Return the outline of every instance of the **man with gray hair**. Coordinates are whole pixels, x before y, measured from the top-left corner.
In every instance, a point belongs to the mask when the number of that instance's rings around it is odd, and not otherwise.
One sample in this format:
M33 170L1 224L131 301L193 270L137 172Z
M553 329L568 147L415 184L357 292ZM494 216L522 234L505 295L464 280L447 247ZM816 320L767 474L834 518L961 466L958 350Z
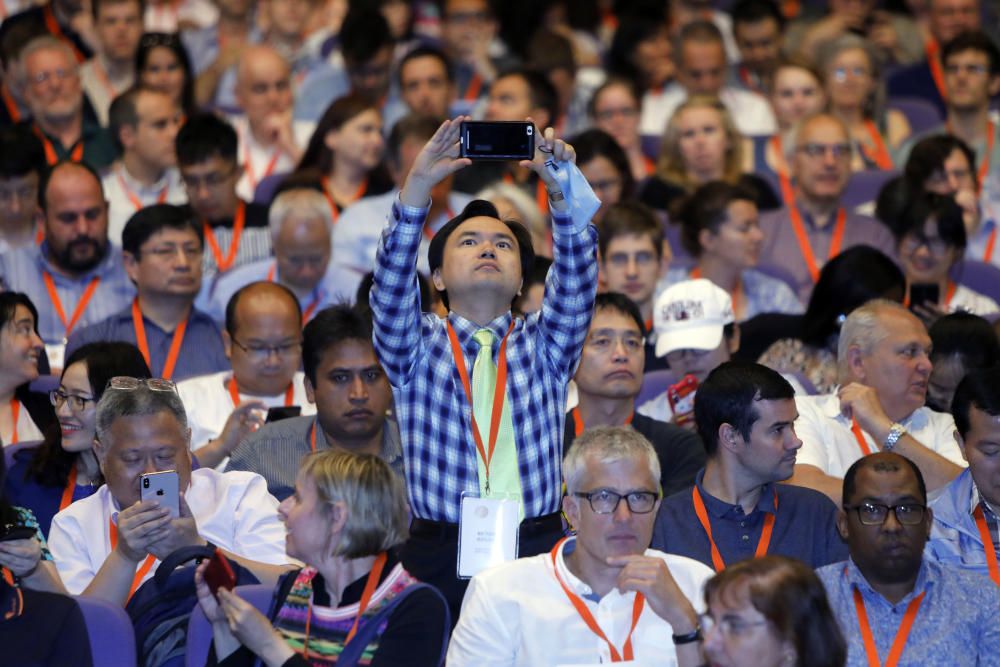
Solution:
M226 307L231 297L243 286L260 281L275 282L290 289L299 300L303 315L302 322L303 326L320 310L339 302L353 299L362 275L331 262L333 222L330 206L323 194L315 188L295 186L280 192L270 205L268 217L274 258L263 259L236 268L220 277L215 287L208 309L216 321L223 322Z
M944 486L960 473L965 463L954 436L955 426L952 417L924 406L932 365L929 358L931 341L921 321L899 303L878 299L853 310L841 327L838 351L839 387L833 394L795 397L799 415L795 430L804 444L799 451L791 483L809 487L825 493L839 506L841 502L842 478L849 467L860 457L876 451L895 451L912 460L921 470L931 491Z
M264 479L253 473L238 472L221 474L205 467L192 471L189 443L190 434L184 409L172 381L115 377L97 405L95 449L106 483L94 495L70 505L54 517L48 543L68 592L93 596L124 606L137 588L154 573L160 561L173 551L186 546L214 544L233 557L277 565L286 564L284 530L277 513L277 502L267 491ZM140 478L142 474L176 471L180 493L178 507L171 508L152 500L140 500Z
M533 665L592 664L623 660L644 664L692 666L704 663L698 619L702 586L712 573L706 566L686 557L665 554L648 548L660 499L658 458L649 441L629 427L597 427L584 432L573 444L562 465L567 488L562 509L578 535L561 540L550 553L524 558L488 569L472 578L446 660L450 666L529 664Z

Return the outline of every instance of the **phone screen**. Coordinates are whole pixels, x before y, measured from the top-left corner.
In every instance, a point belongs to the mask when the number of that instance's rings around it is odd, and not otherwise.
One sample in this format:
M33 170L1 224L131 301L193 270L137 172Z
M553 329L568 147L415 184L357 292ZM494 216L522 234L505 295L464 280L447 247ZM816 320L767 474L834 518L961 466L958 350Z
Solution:
M481 160L531 160L534 156L534 127L531 123L502 121L466 121L461 124L460 143L460 156Z

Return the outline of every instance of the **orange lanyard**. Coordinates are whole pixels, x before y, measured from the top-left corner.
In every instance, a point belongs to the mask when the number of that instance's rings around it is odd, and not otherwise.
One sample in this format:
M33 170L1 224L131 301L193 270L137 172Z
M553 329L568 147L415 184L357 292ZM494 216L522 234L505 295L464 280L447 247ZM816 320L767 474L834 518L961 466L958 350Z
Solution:
M43 277L50 299L58 317L64 326L64 339L68 337L85 310L100 281L100 277L96 276L92 279L82 296L75 309L71 318L68 322L55 286L53 276L47 271L43 271Z
M983 544L990 577L1000 587L1000 568L996 552L990 532L986 522L985 515L981 507L977 506L973 513Z
M894 667L898 664L926 591L910 601L891 647L884 667ZM869 667L883 667L880 662L872 631L869 623L864 601L861 592L855 586L853 596L863 640L868 660Z
M637 592L633 605L632 620L629 632L622 650L621 654L603 632L593 615L581 598L572 591L563 580L559 572L557 564L557 555L562 545L566 542L567 538L563 537L553 548L550 553L555 577L572 605L590 630L608 645L612 662L618 662L634 660L634 656L632 644L632 636L642 613L645 599L642 593Z
M2 99L12 123L18 123L21 119L21 114L16 102L15 102L5 83L0 88L0 96Z
M21 405L17 398L12 398L9 403L12 415L12 425L13 431L10 446L19 442L17 427Z
M574 425L574 436L577 437L583 433L585 426L582 418L579 412L579 407L572 408L571 414ZM632 423L634 416L634 410L626 419L623 425L629 425Z
M647 176L652 175L655 171L655 164L648 156L643 156L644 171Z
M992 258L997 235L997 230L994 226L987 241L982 262L989 263Z
M944 306L949 306L957 289L957 284L949 280L947 284L947 288L944 300ZM904 307L910 307L910 301L909 284L907 288L903 303Z
M335 224L339 217L340 208L332 195L329 180L325 175L321 180L324 195L328 202L331 210L332 220ZM368 185L368 178L366 177L362 182L352 198L349 204L363 197L367 191Z
M205 221L204 226L204 235L216 262L218 273L224 273L232 267L237 256L239 245L245 222L246 206L242 199L238 204L234 218L232 238L228 252L224 260L211 226Z
M255 177L248 142L246 139L244 142L244 156L245 172L249 182L251 191L255 191L258 183ZM276 147L273 151L270 159L261 178L261 181L272 174L281 155L282 151L280 147Z
M141 200L127 184L120 171L116 171L116 175L120 185L126 196L134 207L137 212L145 206ZM161 190L156 200L156 204L162 204L166 201L169 185L168 183Z
M465 101L474 102L478 99L483 83L482 77L476 71L471 78L467 86L463 98Z
M304 325L310 320L320 301L319 294L319 287L317 286L313 291L310 304L302 311L302 324ZM274 282L276 270L276 263L272 263L272 265L269 269L266 280L269 282Z
M762 91L762 87L753 81L753 77L750 72L749 69L741 65L738 70L740 79L748 89L754 92L761 93Z
M152 567L157 560L152 554L148 554L146 558L138 569L134 577L126 599L126 605ZM111 550L115 550L117 543L117 527L109 518L109 534Z
M43 13L43 18L47 31L54 36L64 42L71 48L75 55L77 62L81 64L85 62L87 58L80 50L73 41L64 34L55 17L51 4L46 4Z
M161 377L167 380L171 379L185 335L188 319L186 318L177 325L173 334L171 344L166 358ZM142 313L139 306L138 298L134 298L132 306L132 316L134 331L138 347L148 366L152 368Z
M872 453L870 448L865 439L859 426L856 421L852 419L852 423L851 430L856 440L857 441L864 456L868 456Z
M741 280L738 280L736 286L730 294L734 310L736 310L738 306L743 300L743 292ZM700 267L695 266L690 272L689 275L690 279L697 279L701 277L701 272Z
M865 126L873 145L874 155L870 154L864 143L860 144L862 150L881 170L889 170L893 169L894 165L880 133L872 120L865 120Z
M791 210L794 210L794 192L789 175L785 168L776 169L779 180L782 199L785 206ZM780 160L784 161L782 146L780 135L776 134L771 137L770 142L773 152L777 155Z
M725 563L714 541L705 505L696 485L691 489L695 512L709 540L713 565L717 573L725 569ZM778 506L778 496L775 488L774 497L775 513L766 513L762 532L755 550L754 558L759 558L766 555L772 535Z
M943 71L939 57L940 47L936 39L930 37L925 43L925 52L928 64L933 81L942 101L947 101L947 95L944 80Z
M51 167L59 161L59 157L51 140L35 125L33 131L43 144L47 164ZM69 156L69 160L73 162L82 162L84 148L82 136L76 143Z
M792 225L799 247L813 283L817 283L819 276L819 268L816 263L816 259L811 247L801 215L794 205L789 208L789 212ZM828 256L828 261L839 254L846 225L846 212L844 208L840 208L837 213L837 217L832 236Z
M541 213L545 216L549 214L548 198L547 191L543 182L539 179L536 183L536 205ZM515 184L513 176L509 173L505 173L503 177L505 183L513 185Z
M484 447L473 409L471 416L472 431L477 450L484 464L485 470L485 491L489 495L489 470L499 430L504 399L506 392L507 369L506 348L509 336L516 322L512 321L502 340L499 351L499 361L494 393L487 447ZM461 346L450 322L448 322L448 333L456 366L469 404L473 406L473 400L470 380Z
M234 408L240 405L240 399L238 387L235 377L232 377L227 384L229 393L232 399ZM294 390L294 386L291 381L285 391L284 406L287 407L291 406L293 402Z
M59 511L63 510L73 502L73 497L75 490L77 478L78 475L76 466L74 463L70 471L67 483L62 494L59 507Z
M316 422L314 421L310 429L310 441L311 451L314 452L316 451Z

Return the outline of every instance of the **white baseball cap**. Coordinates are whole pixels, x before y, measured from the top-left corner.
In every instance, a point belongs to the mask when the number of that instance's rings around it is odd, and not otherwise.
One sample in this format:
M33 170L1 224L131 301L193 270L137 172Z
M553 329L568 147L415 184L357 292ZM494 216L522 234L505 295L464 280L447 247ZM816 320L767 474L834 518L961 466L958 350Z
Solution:
M708 280L702 278L677 283L667 289L656 299L653 316L656 339L655 355L661 357L676 350L686 349L713 350L721 343L725 325L735 322L731 296L724 290Z

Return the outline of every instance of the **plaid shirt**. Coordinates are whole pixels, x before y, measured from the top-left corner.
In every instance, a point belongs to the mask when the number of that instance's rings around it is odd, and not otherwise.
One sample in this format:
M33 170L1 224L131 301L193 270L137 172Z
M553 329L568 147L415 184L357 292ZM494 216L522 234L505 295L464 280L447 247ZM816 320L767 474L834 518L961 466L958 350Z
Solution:
M403 445L407 481L412 512L419 518L455 523L459 521L461 492L479 492L477 452L472 433L471 412L450 347L446 320L420 313L416 260L428 209L406 207L395 201L390 220L380 240L370 301L374 316L374 346L392 385ZM547 277L542 311L525 319L517 319L507 345L508 379L507 388L518 451L517 457L526 518L542 516L559 510L562 448L567 384L574 371L590 324L597 284L596 230L588 221L553 214L554 264ZM481 327L452 312L448 317L463 348L466 367L472 369L479 348L472 335ZM509 311L486 325L500 341L512 321ZM494 346L494 363L500 349Z

